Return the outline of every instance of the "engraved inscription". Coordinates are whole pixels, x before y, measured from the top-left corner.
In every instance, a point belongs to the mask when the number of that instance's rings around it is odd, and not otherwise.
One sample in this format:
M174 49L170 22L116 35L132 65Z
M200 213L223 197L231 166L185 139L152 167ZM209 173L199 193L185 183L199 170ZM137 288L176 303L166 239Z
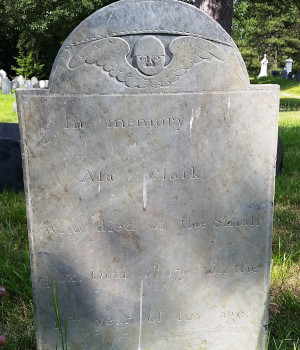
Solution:
M262 213L252 213L247 216L233 217L232 218L220 215L215 216L214 218L210 220L192 215L185 216L178 220L178 227L180 231L178 234L182 234L184 232L190 232L194 230L198 230L204 232L209 228L220 229L240 229L247 228L254 229L262 225L264 222ZM136 222L134 218L131 218L125 221L114 218L103 219L101 211L100 212L91 217L93 223L97 225L95 230L98 232L105 232L109 233L118 232L133 232L137 231ZM161 218L149 223L147 227L140 227L137 229L148 229L151 231L163 231L169 227L166 218ZM59 229L55 227L47 227L46 229L49 234L54 234L55 232L63 234L79 233L82 230L78 227L69 227L64 230ZM153 176L154 172L150 174Z
M158 322L158 323L162 322L162 317L164 313L164 311L160 311L156 314L152 315L152 314L147 317L147 321L150 323L153 323Z
M184 170L178 171L168 170L164 168L163 169L155 168L157 169L152 169L149 173L149 178L152 180L199 180L206 179L203 169L202 171L193 166L191 168Z
M226 324L231 325L235 324L237 320L245 319L249 317L242 311L234 312L230 311L228 312L221 312L220 315L220 319L226 323Z
M83 122L79 120L77 120L73 117L71 117L65 116L65 122L66 124L64 129L69 129L78 130L83 129Z
M178 321L195 321L200 319L201 317L199 313L191 312L192 313L187 313L179 312L178 319Z
M100 331L102 327L117 327L127 325L131 323L132 321L132 317L128 316L127 318L123 318L119 317L114 318L106 317L101 319L97 319L95 320L96 326L96 332Z
M67 274L65 275L59 275L58 277L54 276L43 278L40 280L46 281L44 289L45 288L52 288L52 286L56 283L62 284L81 283L81 281L80 277L76 274Z
M127 223L115 222L114 222L111 220L100 220L96 230L98 231L96 232L120 232L124 231L129 232L135 232L135 223L134 219L131 218Z
M108 173L104 170L95 171L87 170L84 173L83 177L82 177L80 182L84 183L87 182L111 182L115 181L115 177L113 174L109 173Z
M252 215L246 218L228 218L219 216L215 217L214 222L214 227L219 228L223 227L225 228L242 227L246 227L250 226L251 227L256 226L260 226L260 224L264 221L260 219L260 215L258 214L253 213Z
M74 226L59 228L55 226L51 226L53 227L45 227L46 232L51 235L59 234L62 235L69 235L79 233L81 232L81 227L77 226Z
M248 266L248 264L244 262L243 262L236 264L234 267L234 273L238 274L243 273L257 273L261 270L262 266L261 264L260 264L256 266ZM225 275L229 273L230 272L228 267L220 266L216 265L218 264L213 264L212 268L211 268L206 272L207 276L220 275ZM232 272L232 267L231 270Z
M106 281L113 280L118 280L122 279L126 280L130 274L130 273L122 269L115 269L111 271L107 271L102 269L94 269L93 267L92 272L92 278L94 281L98 281L102 280Z
M209 266L199 264L194 266L188 267L177 266L173 268L169 267L163 267L158 264L156 264L151 268L131 270L129 271L123 267L108 270L104 268L92 268L91 276L94 281L100 281L102 282L119 280L136 279L146 280L155 279L158 275L164 282L171 281L182 283L187 283L191 280L206 277L215 276L223 276L225 275L258 273L262 271L262 263L254 266L250 265L246 262L240 262L227 267L217 263L215 263Z
M175 320L180 323L187 323L196 322L202 319L201 313L194 310L192 311L184 311L180 310L172 315L164 311L159 311L145 315L145 321L150 324L160 323L165 322L169 322ZM97 332L104 328L113 328L125 326L132 324L133 320L133 315L129 316L106 316L95 320L96 332ZM240 321L244 321L248 318L247 314L243 311L223 311L219 313L220 321L224 322L228 326L234 326ZM172 332L184 332L184 330L179 330L179 329ZM205 330L202 327L198 330Z
M118 129L127 128L160 128L165 127L174 128L178 131L181 129L184 123L184 117L169 117L163 118L155 117L153 118L128 119L111 119L107 121L107 128L113 129L118 128Z

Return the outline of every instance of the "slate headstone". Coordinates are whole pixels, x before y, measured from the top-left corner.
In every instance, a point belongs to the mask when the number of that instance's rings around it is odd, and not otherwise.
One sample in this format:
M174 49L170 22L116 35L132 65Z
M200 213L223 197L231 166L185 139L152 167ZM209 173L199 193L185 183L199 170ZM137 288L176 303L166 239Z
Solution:
M282 79L287 79L288 78L288 74L285 68L282 73Z
M10 78L3 77L2 80L2 87L1 85L2 93L5 94L11 94L12 92L12 82L8 79Z
M291 79L289 80L293 79L293 74L294 73L290 72L288 74L288 79Z
M20 140L19 125L16 123L0 123L0 191L2 191L9 188L14 190L19 191L24 189L23 180L22 162L21 153Z
M273 77L278 76L280 75L280 72L278 71L273 70L271 73L271 76L275 76Z
M118 350L146 349L175 350L264 350L268 334L268 297L275 167L277 142L279 87L272 85L250 85L244 62L231 37L212 19L194 7L179 1L124 0L99 10L78 26L67 39L59 52L52 70L48 89L17 91L23 154L31 248L33 285L38 349L47 350L60 346L60 337L52 302L53 288L57 288L61 319L67 321L68 348L75 350L107 349Z
M296 81L299 82L300 82L300 70L298 70L296 76Z

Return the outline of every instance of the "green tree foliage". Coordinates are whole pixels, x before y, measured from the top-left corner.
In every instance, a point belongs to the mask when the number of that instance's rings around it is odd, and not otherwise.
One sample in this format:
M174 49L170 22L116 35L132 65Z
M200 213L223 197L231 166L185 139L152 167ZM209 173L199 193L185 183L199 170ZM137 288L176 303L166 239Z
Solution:
M61 45L74 28L83 20L95 11L115 0L20 0L16 1L8 0L1 0L0 5L0 68L7 70L12 66L25 70L28 77L33 74L45 79L49 76L54 60ZM260 61L266 52L272 68L283 68L285 59L290 57L295 61L294 68L300 68L300 0L234 0L233 37L242 53L248 69L253 74L258 74L260 67ZM35 72L39 67L43 67L42 71ZM193 0L186 0L186 2L193 2Z
M234 3L233 37L242 54L249 72L254 75L258 74L260 70L260 63L264 53L267 53L270 66L271 69L283 70L285 59L290 58L294 60L293 69L300 69L300 12L298 0L277 1L265 0L235 0Z
M6 65L18 65L21 70L31 61L37 67L44 66L43 73L39 75L46 78L49 76L54 60L61 45L74 28L83 20L98 9L115 1L111 0L50 0L46 1L42 0L20 0L16 1L8 0L2 0L0 7L0 11L1 19L5 17L5 22L0 23L0 32L5 33L4 41L0 45L0 53L8 50L10 55L5 57L0 56L0 61ZM10 48L10 42L13 42L14 48ZM34 72L33 67L30 76Z
M21 48L20 51L20 55L16 59L18 66L16 67L12 66L12 68L16 73L18 75L22 75L26 78L29 79L29 78L34 76L38 78L39 79L44 76L43 75L43 69L44 65L36 61L33 51L29 51L29 52L26 56L23 52Z

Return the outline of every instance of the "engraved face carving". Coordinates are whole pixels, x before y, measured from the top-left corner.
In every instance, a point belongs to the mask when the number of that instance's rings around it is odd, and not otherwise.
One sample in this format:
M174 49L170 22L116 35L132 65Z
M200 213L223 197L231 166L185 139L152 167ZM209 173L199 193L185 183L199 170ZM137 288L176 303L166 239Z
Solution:
M165 57L166 55L164 46L160 40L154 36L145 36L136 43L134 47L134 56L135 62L139 71L144 74L148 76L152 76L158 74L163 68L165 64Z

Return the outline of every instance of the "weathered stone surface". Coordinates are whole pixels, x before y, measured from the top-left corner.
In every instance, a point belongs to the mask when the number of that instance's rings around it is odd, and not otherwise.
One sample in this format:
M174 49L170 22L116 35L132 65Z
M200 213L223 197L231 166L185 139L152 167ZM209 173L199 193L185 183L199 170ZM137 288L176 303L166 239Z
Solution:
M38 347L43 350L54 349L60 339L51 298L53 289L57 285L60 317L68 321L68 344L72 350L111 349L115 350L152 349L263 350L267 334L268 294L277 131L279 89L275 86L250 86L244 64L236 47L225 31L206 15L190 5L173 1L128 1L113 4L95 13L75 29L60 50L50 78L49 90L17 91L27 197L28 224L31 240L31 252Z
M2 80L2 87L1 85L2 93L5 94L11 94L12 92L12 83L7 77L3 77Z

